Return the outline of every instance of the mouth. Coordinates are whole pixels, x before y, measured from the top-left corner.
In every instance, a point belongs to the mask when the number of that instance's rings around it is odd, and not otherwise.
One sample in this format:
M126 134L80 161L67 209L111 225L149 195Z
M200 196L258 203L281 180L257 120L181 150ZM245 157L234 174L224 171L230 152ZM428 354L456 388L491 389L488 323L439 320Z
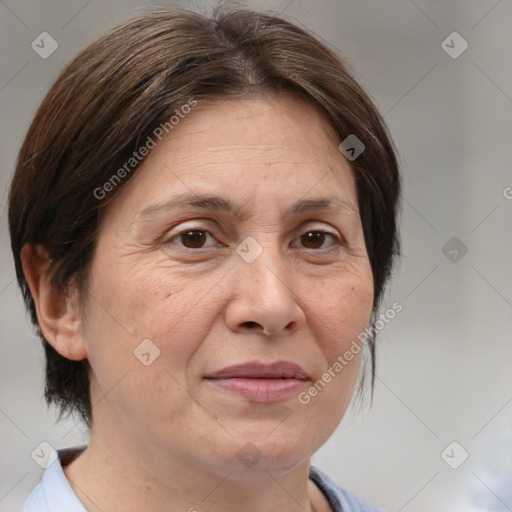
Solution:
M309 380L307 373L299 366L294 363L283 361L279 361L269 364L254 362L227 367L209 375L204 378L218 389L239 395L248 400L254 402L265 403L282 401L297 393Z

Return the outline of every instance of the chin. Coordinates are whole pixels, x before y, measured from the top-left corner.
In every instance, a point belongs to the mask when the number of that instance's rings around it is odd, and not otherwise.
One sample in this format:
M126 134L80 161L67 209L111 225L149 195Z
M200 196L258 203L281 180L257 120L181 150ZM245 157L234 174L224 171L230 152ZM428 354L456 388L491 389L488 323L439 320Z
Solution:
M230 478L233 478L242 481L254 482L255 477L263 480L274 477L279 479L289 473L309 459L311 454L286 452L281 454L271 453L265 453L261 455L261 458L257 459L253 462L242 463L236 456L234 460L227 461L223 469L223 473L228 471L232 473Z
M279 433L268 434L273 429L244 429L244 433L233 436L233 442L229 447L236 446L234 453L230 450L223 452L228 454L233 453L233 457L225 458L224 462L237 477L241 479L249 478L254 479L256 473L261 473L262 478L268 478L270 474L276 477L288 473L301 464L311 456L315 448L312 444L311 434L304 432L291 432L289 428Z

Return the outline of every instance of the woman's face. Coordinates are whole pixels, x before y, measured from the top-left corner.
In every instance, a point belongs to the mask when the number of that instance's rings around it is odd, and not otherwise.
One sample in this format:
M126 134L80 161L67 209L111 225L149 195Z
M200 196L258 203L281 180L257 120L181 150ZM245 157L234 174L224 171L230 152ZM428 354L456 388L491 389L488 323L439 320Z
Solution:
M260 471L287 472L308 458L326 441L343 417L357 380L361 353L352 344L369 323L373 299L372 276L357 205L356 186L351 167L338 150L336 140L316 110L296 98L217 101L194 108L150 154L105 213L100 229L87 290L83 337L92 371L93 434L127 445L133 454L158 454L159 460L172 460L239 475ZM237 365L250 366L225 373L223 378L212 379L221 370ZM297 365L303 373L287 370L283 362ZM343 355L349 350L354 355L350 361ZM317 382L316 392L307 392Z

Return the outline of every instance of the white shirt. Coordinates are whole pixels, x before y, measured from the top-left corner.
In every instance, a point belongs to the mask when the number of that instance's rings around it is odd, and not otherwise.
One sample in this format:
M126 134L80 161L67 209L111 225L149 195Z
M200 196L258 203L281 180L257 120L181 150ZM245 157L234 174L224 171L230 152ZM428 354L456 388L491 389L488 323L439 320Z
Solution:
M61 458L70 453L70 450L59 450L57 455L50 459L50 462L43 474L42 479L32 491L26 501L22 512L87 512L74 492L66 477L62 467ZM329 502L333 512L383 512L368 504L350 493L339 487L324 474L314 467L310 465L310 479L314 481L324 494Z
M50 461L44 472L41 480L37 486L33 489L26 501L23 508L23 512L87 512L77 497L65 475L62 466L60 458L56 457L50 457ZM65 451L59 451L59 456Z

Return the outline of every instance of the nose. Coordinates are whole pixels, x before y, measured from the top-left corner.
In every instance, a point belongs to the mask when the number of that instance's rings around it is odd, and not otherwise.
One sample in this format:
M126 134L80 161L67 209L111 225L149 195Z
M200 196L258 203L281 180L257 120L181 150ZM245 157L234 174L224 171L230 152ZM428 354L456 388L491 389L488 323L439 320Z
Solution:
M292 287L294 278L293 271L289 269L278 254L270 254L271 250L267 249L254 262L247 263L241 259L236 262L237 267L233 277L236 281L235 287L236 291L226 310L225 317L226 324L233 332L242 333L254 332L270 336L287 336L295 332L305 324L305 316L302 302L295 292Z

